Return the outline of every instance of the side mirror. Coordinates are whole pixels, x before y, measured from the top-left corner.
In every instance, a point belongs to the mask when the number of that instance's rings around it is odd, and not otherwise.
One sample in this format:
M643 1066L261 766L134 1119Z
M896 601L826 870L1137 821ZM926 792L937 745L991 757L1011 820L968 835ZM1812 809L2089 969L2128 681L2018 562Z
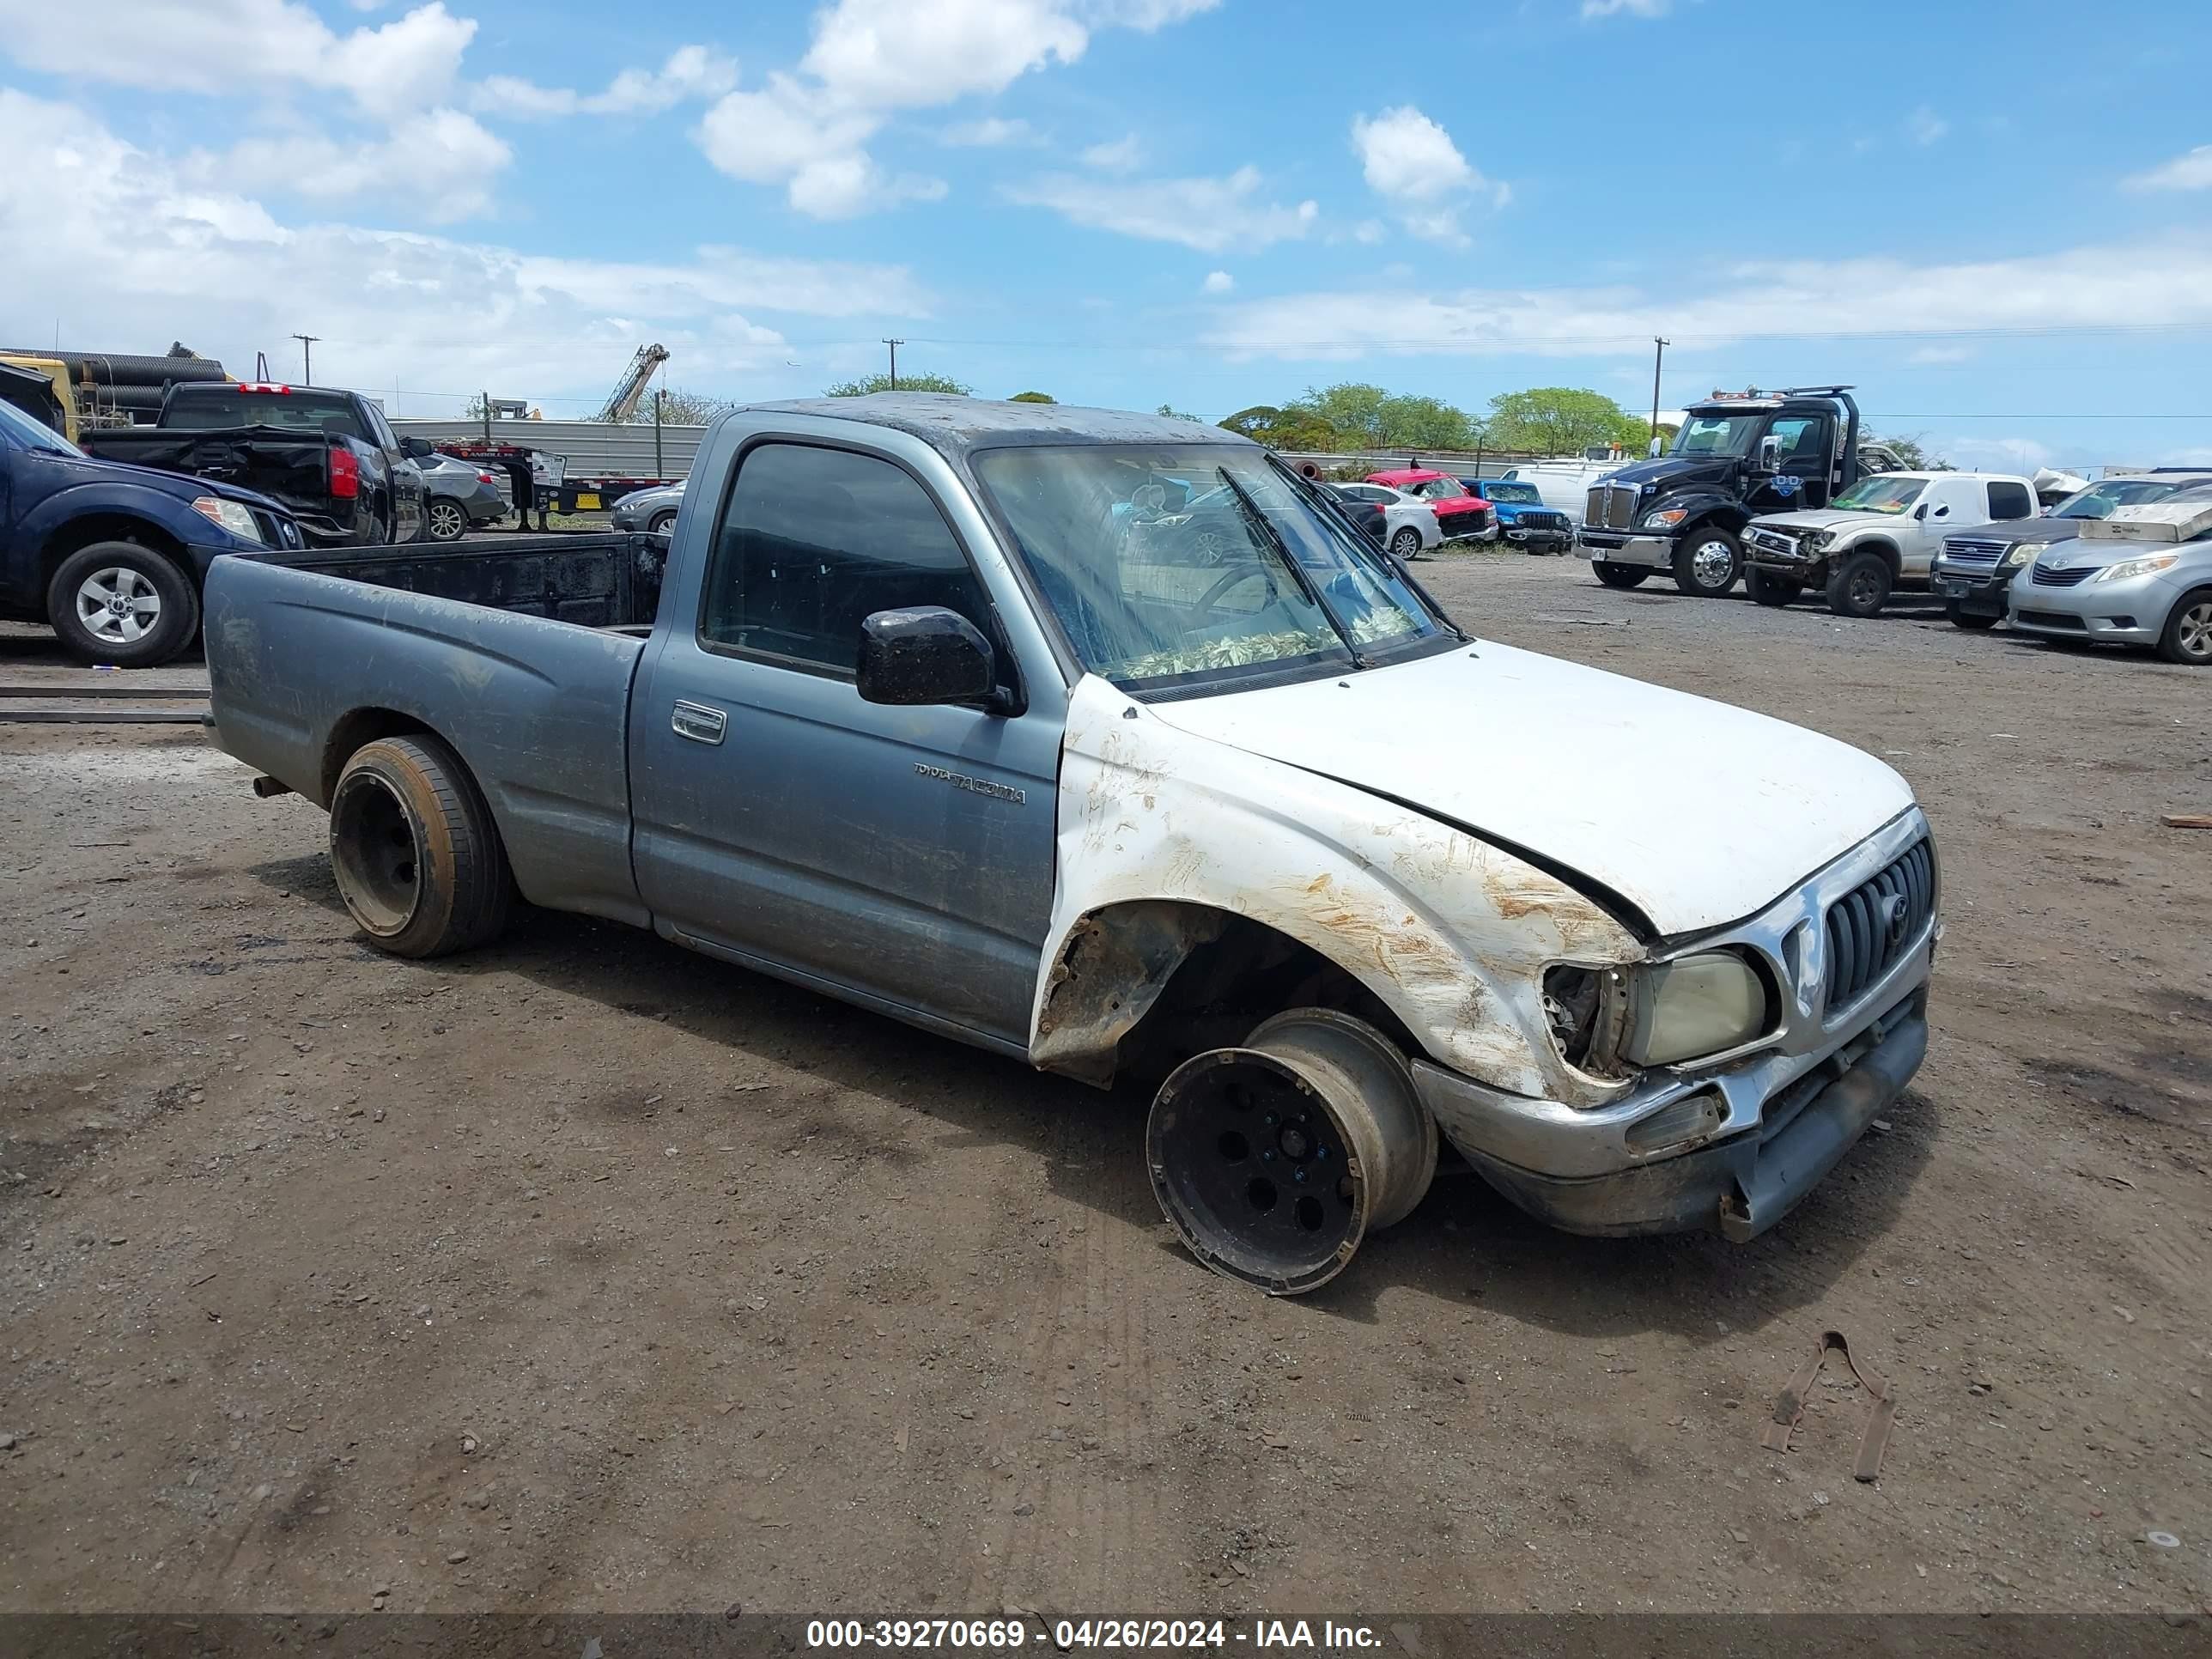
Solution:
M995 690L994 653L985 636L964 617L944 606L923 606L872 612L861 623L856 684L863 701L886 705L930 705L988 702Z
M1647 452L1650 458L1657 459L1662 455L1663 440L1658 435L1654 434L1650 440Z
M1762 472L1777 473L1781 470L1781 442L1778 436L1769 435L1759 440L1758 449L1758 466Z
M426 440L414 436L406 436L400 439L400 447L402 453L410 459L419 459L427 458L434 453L432 446Z
M1916 521L1924 521L1929 514L1929 508L1927 504L1923 502L1915 509L1913 515Z

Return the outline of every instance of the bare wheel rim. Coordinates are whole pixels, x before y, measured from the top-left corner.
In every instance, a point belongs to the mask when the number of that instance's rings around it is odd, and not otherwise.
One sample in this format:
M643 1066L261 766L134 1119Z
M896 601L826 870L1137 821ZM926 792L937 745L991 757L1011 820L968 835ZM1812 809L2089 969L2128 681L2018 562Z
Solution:
M125 567L111 567L88 574L76 593L78 623L94 637L106 644L130 645L143 640L158 626L162 606L158 591L142 574Z
M434 504L430 509L430 526L433 535L441 539L457 537L462 532L461 511L453 504L441 501Z
M1710 539L1700 544L1692 553L1692 567L1694 576L1701 586L1717 586L1726 580L1733 562L1733 550L1727 543L1717 539Z
M414 916L422 897L421 850L409 815L394 787L374 772L362 771L344 781L333 804L331 830L334 874L349 909L366 929L379 937L391 937L403 931Z
M2183 611L2177 631L2177 645L2183 653L2193 659L2212 658L2212 600L2203 600Z

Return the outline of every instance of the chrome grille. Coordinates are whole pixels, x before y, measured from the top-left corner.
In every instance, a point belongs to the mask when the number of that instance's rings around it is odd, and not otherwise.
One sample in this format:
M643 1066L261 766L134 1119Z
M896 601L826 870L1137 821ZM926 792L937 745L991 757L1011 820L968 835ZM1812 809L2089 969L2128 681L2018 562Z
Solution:
M1902 958L1920 937L1935 911L1936 880L1932 845L1923 837L1877 874L1830 907L1825 922L1828 967L1826 1006L1832 1014L1853 1003Z
M1753 526L1747 532L1746 539L1756 547L1785 555L1794 556L1799 550L1796 538L1778 532Z
M2079 584L2094 573L2091 568L2065 569L2053 569L2039 563L2033 567L2032 581L2034 586L2057 587L2069 587Z
M1631 527L1638 492L1633 486L1618 486L1601 483L1591 487L1588 494L1585 519L1590 527L1625 531Z
M1948 562L1995 565L2008 550L2008 544L2001 541L1972 538L1947 538L1943 544L1944 557Z

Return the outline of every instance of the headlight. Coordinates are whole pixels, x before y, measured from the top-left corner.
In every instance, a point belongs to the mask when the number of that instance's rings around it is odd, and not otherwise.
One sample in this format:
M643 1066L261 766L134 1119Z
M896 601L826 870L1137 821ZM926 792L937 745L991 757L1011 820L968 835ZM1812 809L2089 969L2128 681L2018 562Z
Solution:
M2094 582L2118 581L2148 574L2172 568L2181 556L2176 551L2140 556L2123 561L2104 568L2090 579Z
M1687 515L1687 509L1663 509L1647 514L1643 520L1643 526L1647 529L1657 529L1670 528L1680 523Z
M1729 951L1711 951L1656 964L1644 969L1621 1050L1623 1059L1639 1066L1662 1065L1734 1048L1763 1033L1769 1019L1765 988L1758 973L1744 957Z
M1834 539L1834 534L1832 531L1816 529L1808 532L1802 539L1802 546L1808 550L1815 550L1826 549Z
M1544 978L1544 1005L1554 1043L1566 1062L1595 1075L1618 1076L1637 1067L1662 1065L1733 1049L1764 1034L1772 1022L1765 982L1747 958L1732 951L1703 952L1633 969L1595 969L1562 963L1549 969Z
M191 501L191 508L240 538L258 544L262 542L260 532L250 509L241 503L218 497L203 496Z
M2004 561L2005 568L2015 568L2029 563L2051 544L2029 542L2019 544L2011 549Z

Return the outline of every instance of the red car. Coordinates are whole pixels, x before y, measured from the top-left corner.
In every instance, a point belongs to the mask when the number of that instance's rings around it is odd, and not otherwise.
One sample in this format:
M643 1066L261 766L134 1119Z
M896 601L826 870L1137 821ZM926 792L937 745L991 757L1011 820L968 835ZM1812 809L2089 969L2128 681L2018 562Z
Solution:
M1457 477L1433 469L1409 468L1368 474L1366 483L1391 489L1431 508L1437 515L1442 541L1468 539L1492 541L1498 538L1496 514L1489 502L1470 492Z

